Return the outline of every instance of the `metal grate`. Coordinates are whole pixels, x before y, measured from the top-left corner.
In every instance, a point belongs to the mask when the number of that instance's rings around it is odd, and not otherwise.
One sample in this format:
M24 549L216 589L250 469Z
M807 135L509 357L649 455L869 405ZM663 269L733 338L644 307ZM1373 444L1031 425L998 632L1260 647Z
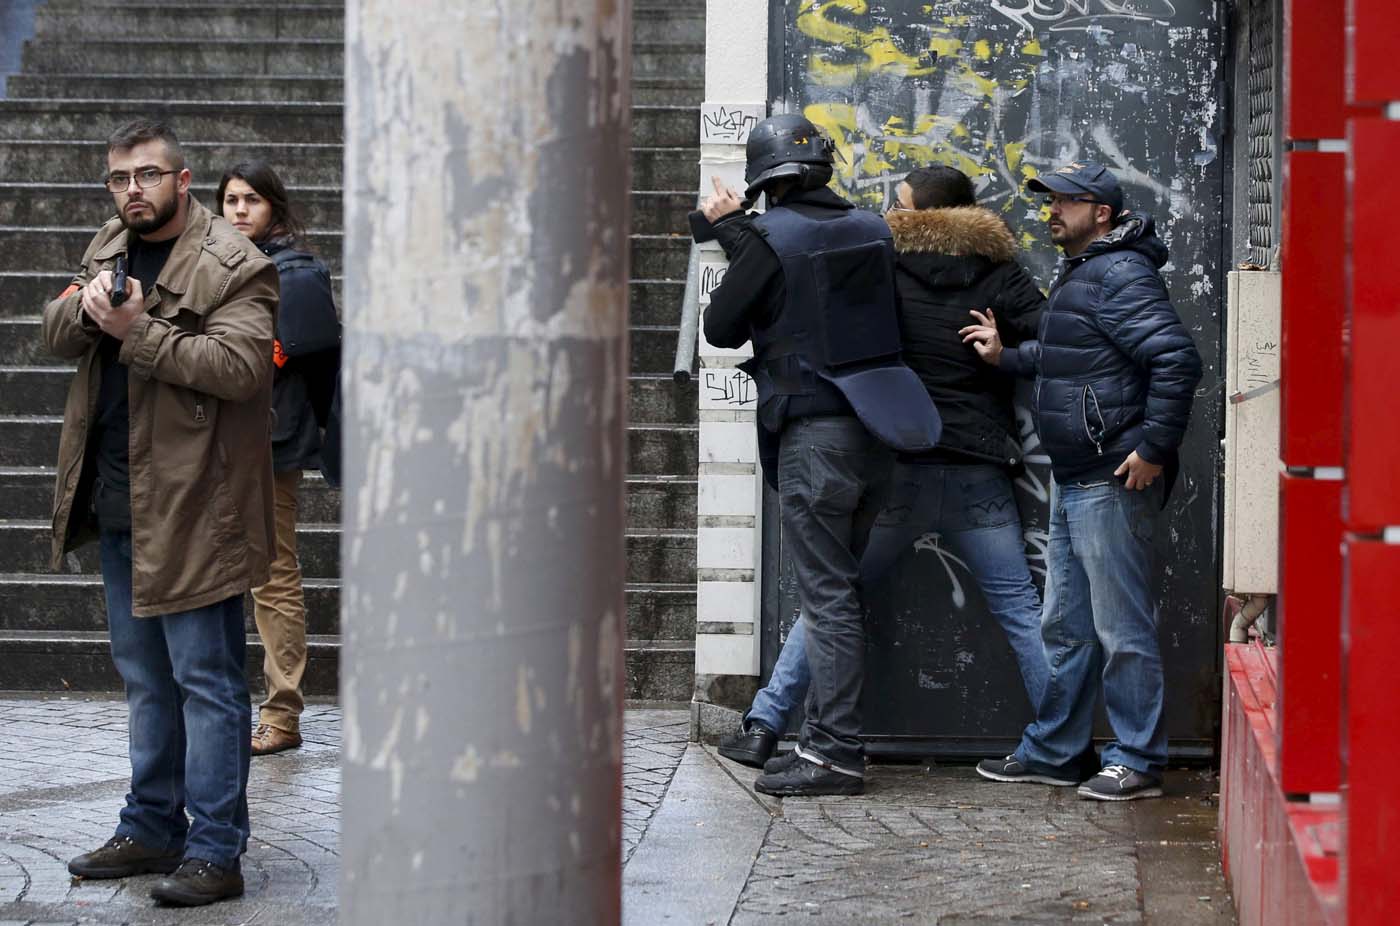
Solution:
M1250 0L1249 11L1248 87L1249 123L1249 164L1248 209L1250 262L1268 267L1277 239L1277 211L1276 160L1280 112L1277 82L1275 32L1277 0Z

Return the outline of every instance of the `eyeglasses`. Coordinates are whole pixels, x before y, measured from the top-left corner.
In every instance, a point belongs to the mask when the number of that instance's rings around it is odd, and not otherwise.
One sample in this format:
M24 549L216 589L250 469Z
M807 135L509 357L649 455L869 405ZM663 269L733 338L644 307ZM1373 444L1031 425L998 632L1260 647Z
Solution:
M1048 207L1052 207L1057 204L1061 204L1070 202L1077 203L1084 203L1098 205L1110 205L1090 198L1066 197L1046 196L1043 200L1043 204Z
M179 172L171 169L164 171L154 168L145 168L137 171L133 174L115 172L107 176L103 181L106 188L112 193L122 193L127 191L134 178L137 186L142 189L154 188L162 183L164 176Z

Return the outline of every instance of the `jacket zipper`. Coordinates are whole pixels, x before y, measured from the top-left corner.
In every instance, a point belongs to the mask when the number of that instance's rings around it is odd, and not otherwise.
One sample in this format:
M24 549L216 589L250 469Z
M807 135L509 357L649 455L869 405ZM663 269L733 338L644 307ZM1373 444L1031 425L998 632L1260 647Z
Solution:
M1102 415L1098 405L1097 398L1093 392L1091 386L1085 386L1081 402L1081 414L1086 435L1094 445L1098 455L1103 455L1102 437L1103 427ZM1100 438L1095 440L1094 433L1090 428L1087 415L1089 398L1093 398L1096 415L1100 423Z
M197 423L203 423L207 420L203 398L196 398L194 409L194 421Z

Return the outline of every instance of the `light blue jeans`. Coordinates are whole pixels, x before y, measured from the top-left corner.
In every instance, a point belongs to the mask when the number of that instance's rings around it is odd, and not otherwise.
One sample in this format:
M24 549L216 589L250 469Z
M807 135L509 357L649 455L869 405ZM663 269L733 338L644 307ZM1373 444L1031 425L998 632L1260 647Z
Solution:
M1031 705L1039 704L1049 673L1040 625L1041 606L1024 553L1024 541L1011 481L1002 468L988 464L951 465L897 463L891 471L889 496L872 528L860 564L861 585L868 585L884 576L920 536L936 531L954 554L967 564L991 611L1010 641ZM806 621L799 617L784 643L767 686L758 693L745 719L783 733L793 712L806 696L811 678L806 649Z
M1075 767L1075 758L1090 742L1100 679L1114 740L1102 751L1103 765L1122 765L1143 773L1159 775L1167 762L1167 740L1163 717L1164 690L1153 585L1153 535L1162 507L1162 480L1146 490L1128 491L1116 479L1053 486L1047 558L1047 588L1043 632L1051 675L1035 721L1028 727L1015 756L1037 771L1052 772Z

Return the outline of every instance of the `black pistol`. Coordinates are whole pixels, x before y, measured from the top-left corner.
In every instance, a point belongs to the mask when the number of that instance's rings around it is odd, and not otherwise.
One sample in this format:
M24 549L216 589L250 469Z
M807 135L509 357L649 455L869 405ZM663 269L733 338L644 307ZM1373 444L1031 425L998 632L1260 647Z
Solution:
M127 269L126 256L118 256L112 279L112 288L109 300L110 305L115 308L123 304L127 297Z

